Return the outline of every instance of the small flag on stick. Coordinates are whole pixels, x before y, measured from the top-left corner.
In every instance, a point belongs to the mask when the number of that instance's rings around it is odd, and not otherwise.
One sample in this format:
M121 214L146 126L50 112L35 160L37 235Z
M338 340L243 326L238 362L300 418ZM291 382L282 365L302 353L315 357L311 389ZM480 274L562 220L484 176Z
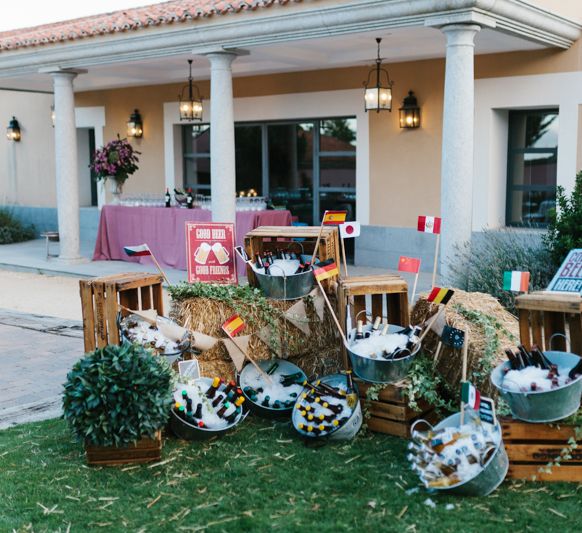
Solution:
M419 272L421 261L419 258L415 258L403 256L400 256L398 266L398 271L411 273L418 274Z
M480 405L480 393L470 382L466 381L462 383L461 398L462 402L470 407L475 410L478 410Z
M341 238L352 238L360 236L361 228L359 222L345 222L339 225L340 234Z
M453 295L454 291L450 289L442 288L438 287L434 287L427 298L427 301L437 304L441 304L441 303L445 305L449 302Z
M503 277L503 289L508 291L521 292L527 292L528 290L530 278L530 272L510 271L505 271Z
M136 246L125 246L124 249L125 253L129 256L151 256L152 253L147 244L144 244Z
M319 267L315 267L313 271L316 280L320 282L326 279L339 275L339 271L337 266L335 262Z
M458 349L463 347L465 335L465 331L446 325L445 325L442 332L441 337L442 343L447 346Z
M423 216L418 216L418 225L417 227L418 231L423 232L437 234L441 233L441 217Z
M223 323L222 328L229 337L233 337L237 335L241 331L245 328L245 324L241 317L237 313Z
M322 224L325 225L339 225L345 222L347 215L347 211L338 211L326 210L323 217Z

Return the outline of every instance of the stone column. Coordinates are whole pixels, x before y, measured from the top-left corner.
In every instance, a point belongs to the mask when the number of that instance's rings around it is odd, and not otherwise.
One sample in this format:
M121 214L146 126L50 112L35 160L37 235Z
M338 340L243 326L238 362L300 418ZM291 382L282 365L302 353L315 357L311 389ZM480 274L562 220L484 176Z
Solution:
M218 51L206 54L211 64L211 76L210 80L211 88L210 102L211 108L210 133L211 171L211 199L212 220L219 222L236 222L236 183L235 160L234 118L233 103L232 72L231 64L238 55L236 52Z
M77 151L77 141L73 81L80 71L63 70L50 73L53 79L54 89L55 123L54 132L55 136L56 180L57 197L58 227L60 239L60 252L59 259L68 262L76 262L82 260L80 252L79 195Z
M446 37L446 59L443 116L441 179L441 214L443 221L441 240L441 277L446 282L450 281L451 270L449 264L454 260L456 245L460 245L471 240L472 222L473 158L474 122L474 38L481 27L471 24L444 25L441 29Z

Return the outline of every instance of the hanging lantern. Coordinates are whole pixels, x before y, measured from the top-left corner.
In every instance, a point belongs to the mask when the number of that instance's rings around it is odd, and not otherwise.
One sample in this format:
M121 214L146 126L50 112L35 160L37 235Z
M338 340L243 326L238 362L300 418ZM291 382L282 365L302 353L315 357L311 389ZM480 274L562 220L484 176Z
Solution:
M188 60L189 66L189 72L188 85L184 86L180 95L179 96L179 112L181 121L192 121L194 120L201 121L203 110L202 99L197 86L193 85L192 72L192 64L193 60ZM188 90L188 94L187 98L184 97L184 93L187 88ZM194 88L196 93L194 96Z
M374 110L378 113L383 110L391 111L392 105L392 87L393 83L390 79L387 70L382 68L382 60L380 56L380 48L381 38L376 38L377 46L377 52L376 67L370 70L367 81L365 83L365 111ZM371 85L371 79L375 76L375 84Z
M21 132L19 124L16 118L13 116L9 123L6 133L7 139L10 141L19 142L21 139Z
M402 107L399 110L399 116L400 128L418 128L420 125L420 109L418 105L417 99L412 91L408 91L408 96L404 98Z
M131 137L140 138L143 136L143 121L138 109L135 109L133 113L131 114L128 122L127 123L127 137Z

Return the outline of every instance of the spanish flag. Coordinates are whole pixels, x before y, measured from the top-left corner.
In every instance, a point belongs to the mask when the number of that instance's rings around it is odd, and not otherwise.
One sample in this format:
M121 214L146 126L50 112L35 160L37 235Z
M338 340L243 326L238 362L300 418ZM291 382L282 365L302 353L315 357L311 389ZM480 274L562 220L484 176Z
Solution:
M446 305L452 297L455 291L448 289L438 287L434 287L428 297L426 301L438 304L442 304Z
M223 331L230 337L236 336L239 332L243 330L245 326L245 324L241 317L237 314L235 314L226 321L222 326Z
M317 281L322 281L332 277L339 276L339 271L337 266L334 261L332 263L319 267L315 267L313 271L315 277Z
M346 219L347 215L347 211L336 211L326 210L323 217L322 224L325 225L338 225L344 223Z

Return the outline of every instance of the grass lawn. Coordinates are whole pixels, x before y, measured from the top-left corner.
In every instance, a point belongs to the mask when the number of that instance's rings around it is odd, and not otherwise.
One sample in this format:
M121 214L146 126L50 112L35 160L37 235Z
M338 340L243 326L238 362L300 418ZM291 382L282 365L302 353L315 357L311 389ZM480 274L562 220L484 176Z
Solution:
M287 423L276 423L249 417L237 431L221 439L202 443L190 443L168 438L164 443L163 462L159 464L109 468L86 467L81 445L74 441L62 419L21 426L0 432L0 532L21 531L157 531L335 531L461 532L582 531L582 485L557 483L553 484L505 482L491 497L476 499L430 496L437 505L434 509L424 503L429 496L424 490L409 495L405 492L419 484L405 460L406 440L366 432L350 443L329 444L319 449L306 448ZM454 504L454 509L446 510L446 504Z

